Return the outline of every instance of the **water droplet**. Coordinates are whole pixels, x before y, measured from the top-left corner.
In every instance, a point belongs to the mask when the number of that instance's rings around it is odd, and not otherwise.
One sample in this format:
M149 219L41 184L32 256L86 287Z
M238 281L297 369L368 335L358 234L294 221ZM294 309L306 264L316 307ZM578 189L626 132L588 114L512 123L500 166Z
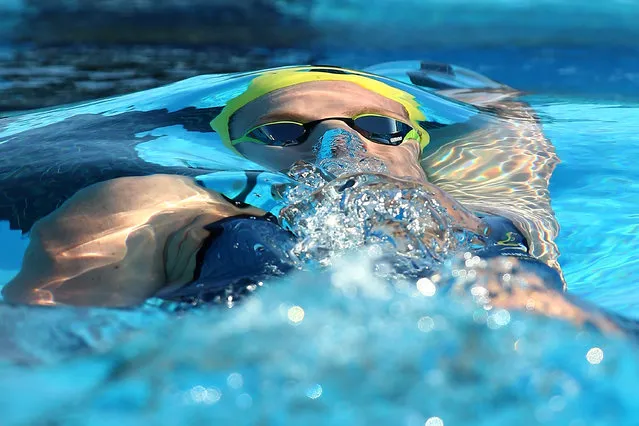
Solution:
M241 374L237 373L231 373L227 378L227 382L228 386L234 389L238 389L242 387L243 385L243 378Z
M252 398L249 394L245 393L241 393L243 394L238 395L236 399L236 404L238 408L243 409L247 409L251 407L253 402Z
M425 426L444 426L444 423L442 419L438 417L431 417L425 421Z
M306 392L306 396L311 399L315 399L319 398L322 394L323 393L323 389L321 385L319 384L314 384L308 388Z
M433 319L432 318L428 316L423 316L425 317L420 318L417 323L418 329L423 332L429 332L433 329L435 324Z
M433 297L436 293L437 289L434 283L428 278L424 277L419 279L416 284L418 291L423 295L429 297Z
M297 324L303 321L305 314L304 310L299 306L294 306L290 308L289 307L287 314L289 321L295 324Z
M586 357L586 358L589 363L594 365L599 364L603 361L604 355L603 350L597 347L593 347L587 352Z

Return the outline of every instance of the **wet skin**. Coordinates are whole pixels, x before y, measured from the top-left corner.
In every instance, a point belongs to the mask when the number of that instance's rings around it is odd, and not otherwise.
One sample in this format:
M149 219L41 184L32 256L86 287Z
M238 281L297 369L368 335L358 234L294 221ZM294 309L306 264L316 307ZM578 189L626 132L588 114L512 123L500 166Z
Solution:
M208 233L203 227L222 218L243 214L262 216L264 211L248 207L240 208L228 202L221 195L198 186L192 178L173 175L154 175L150 176L118 178L92 185L79 191L52 213L37 221L32 228L29 244L19 273L3 290L4 299L11 303L25 303L43 305L62 304L123 307L139 304L164 286L186 284L193 279L196 255Z

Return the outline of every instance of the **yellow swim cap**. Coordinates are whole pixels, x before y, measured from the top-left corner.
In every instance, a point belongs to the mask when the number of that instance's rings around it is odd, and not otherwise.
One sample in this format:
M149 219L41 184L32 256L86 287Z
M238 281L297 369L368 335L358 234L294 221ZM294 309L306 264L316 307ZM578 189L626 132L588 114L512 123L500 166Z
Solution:
M234 113L250 102L264 95L276 90L302 83L318 81L342 81L354 83L366 89L398 102L403 105L407 112L414 128L418 134L415 139L419 140L422 149L429 143L429 137L428 132L419 125L419 121L425 120L425 116L419 108L419 104L412 95L368 76L364 73L335 67L317 67L308 66L304 67L288 68L265 72L252 80L245 92L229 101L217 117L211 121L211 126L220 136L222 141L226 146L235 151L233 142L230 137L229 128L230 119Z

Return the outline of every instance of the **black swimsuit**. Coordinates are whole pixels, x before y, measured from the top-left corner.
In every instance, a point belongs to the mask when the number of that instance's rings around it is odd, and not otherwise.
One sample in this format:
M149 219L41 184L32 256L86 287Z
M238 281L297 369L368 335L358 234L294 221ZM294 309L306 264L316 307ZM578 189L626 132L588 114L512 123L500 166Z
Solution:
M197 265L193 281L176 289L172 288L162 289L156 296L164 299L194 304L203 302L224 301L229 298L236 299L251 290L252 287L271 277L283 275L295 268L296 263L289 253L297 241L295 236L281 227L273 215L269 214L263 217L247 216L233 216L206 226L211 233L197 255ZM482 218L490 226L490 233L485 240L485 247L472 253L484 258L499 256L515 256L530 269L543 279L550 288L562 290L563 284L557 272L529 255L526 240L509 220L494 216L487 216Z
M295 235L281 228L273 214L261 217L249 216L237 216L224 219L207 226L211 233L197 255L197 265L194 281L177 288L165 288L155 296L169 301L178 302L177 308L181 310L203 303L233 301L250 292L264 280L276 276L280 276L295 269L297 264L289 253L297 241ZM526 240L512 223L504 218L493 216L486 216L482 218L490 227L490 232L484 242L486 246L472 253L486 259L499 256L513 256L518 258L519 262L542 279L546 287L563 293L563 283L558 272L528 254L528 246ZM603 314L630 335L639 338L639 323L612 313L602 311ZM586 309L592 309L570 295L564 295Z
M474 254L486 259L498 256L509 256L516 257L526 270L532 272L543 280L546 287L554 290L563 291L564 285L559 273L534 257L530 256L528 244L525 238L510 220L497 216L481 216L482 220L487 223L490 229L490 233L486 241L486 245L483 249L474 250Z
M177 289L166 288L161 290L156 296L164 299L190 303L201 302L208 302L230 297L235 299L247 292L247 288L271 277L285 274L294 268L294 262L289 253L296 241L293 234L281 228L273 215L269 214L263 217L247 216L234 216L212 223L206 227L211 233L198 253L196 270L193 281Z

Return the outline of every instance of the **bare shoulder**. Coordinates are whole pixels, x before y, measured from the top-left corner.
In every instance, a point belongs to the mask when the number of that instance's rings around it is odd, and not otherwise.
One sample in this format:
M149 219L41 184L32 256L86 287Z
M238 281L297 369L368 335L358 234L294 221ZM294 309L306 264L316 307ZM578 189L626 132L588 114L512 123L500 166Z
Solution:
M89 186L79 191L55 211L36 222L30 234L30 242L20 272L5 288L3 293L7 301L19 303L124 306L140 303L165 285L188 282L193 276L196 255L207 235L206 225L226 217L242 214L263 215L263 211L252 208L239 208L218 193L199 186L196 181L187 177L167 175L119 178ZM166 252L175 254L175 259L167 259Z

